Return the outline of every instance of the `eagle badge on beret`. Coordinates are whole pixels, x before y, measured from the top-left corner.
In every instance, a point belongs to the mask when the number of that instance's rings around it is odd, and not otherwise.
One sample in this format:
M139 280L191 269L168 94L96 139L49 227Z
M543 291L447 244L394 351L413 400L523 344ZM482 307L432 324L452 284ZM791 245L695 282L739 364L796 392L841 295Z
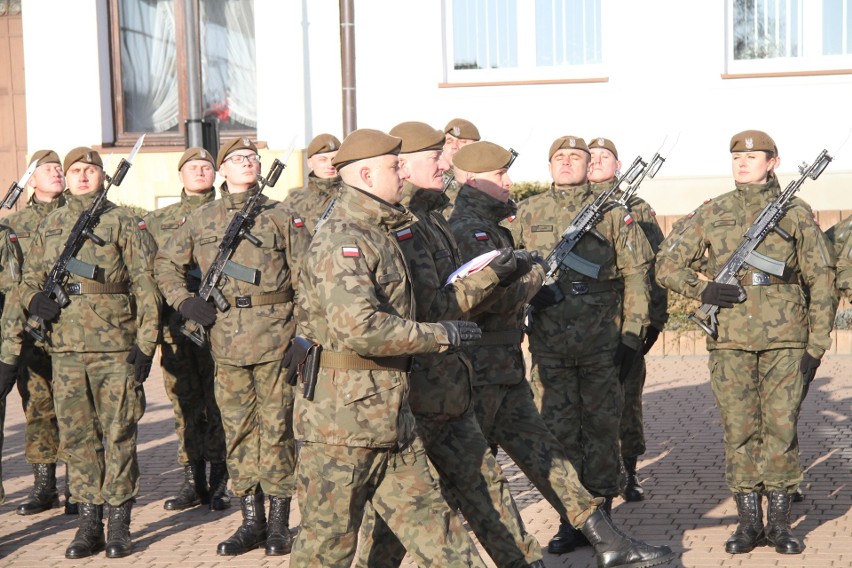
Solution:
M744 142L746 149L750 150L754 148L754 143L753 138L749 137L747 137Z
M251 143L249 139L250 138L244 137L242 139L242 144L247 147L248 147L252 144Z
M576 140L574 137L570 137L568 140L568 142L569 146L573 148L576 147Z
M199 155L200 158L207 158L207 155L206 150L202 150L204 149L200 150Z
M333 151L336 149L337 145L334 140L330 140L328 143L328 145L329 151Z
M94 161L91 152L87 152L86 155L86 162L92 162Z
M454 136L459 137L461 133L461 129L460 126L455 126L452 128L452 132Z
M600 146L604 146L605 142L605 139L603 138L598 138L597 140L597 144Z

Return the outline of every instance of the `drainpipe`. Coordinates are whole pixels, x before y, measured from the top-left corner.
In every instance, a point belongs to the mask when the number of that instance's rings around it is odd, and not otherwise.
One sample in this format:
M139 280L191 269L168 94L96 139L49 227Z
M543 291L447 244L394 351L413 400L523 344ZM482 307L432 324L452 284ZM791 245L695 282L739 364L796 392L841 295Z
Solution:
M187 83L188 115L186 122L187 136L186 140L189 147L196 146L203 146L202 103L200 59L200 39L199 18L197 8L197 0L184 0L185 19L186 23L184 36Z
M342 89L343 133L344 137L357 128L356 105L355 68L355 39L354 16L354 0L339 0L340 12L341 65L342 83Z

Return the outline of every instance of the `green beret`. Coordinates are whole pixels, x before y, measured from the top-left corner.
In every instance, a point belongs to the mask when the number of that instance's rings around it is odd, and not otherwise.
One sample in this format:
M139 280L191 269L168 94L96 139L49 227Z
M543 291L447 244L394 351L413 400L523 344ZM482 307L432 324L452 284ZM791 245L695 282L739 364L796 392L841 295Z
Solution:
M62 163L57 153L52 150L45 149L35 152L32 156L29 165L36 162L38 166L49 163L56 163L61 165Z
M373 129L358 129L349 134L343 142L332 163L338 170L353 162L388 154L395 155L399 154L402 143L401 139Z
M588 144L588 149L597 148L601 148L609 150L613 154L616 159L618 159L618 153L616 148L614 144L611 140L605 138L599 137L591 140Z
M306 157L309 158L318 153L326 153L339 150L341 144L339 139L331 134L324 133L318 135L312 139L307 149L307 153Z
M220 148L217 159L216 168L220 168L225 158L231 153L238 150L249 149L256 153L257 153L257 146L247 137L235 137L225 141Z
M424 123L411 121L401 123L389 130L389 134L402 139L402 144L400 153L410 153L431 150L442 150L445 140L444 133Z
M590 154L590 152L583 138L572 136L563 136L555 140L550 147L548 160L552 159L553 155L560 149L575 149L583 151Z
M480 133L475 125L469 121L460 118L456 118L449 121L445 127L444 134L450 134L457 138L478 141L481 139Z
M498 145L487 141L479 141L464 146L454 155L453 164L462 170L472 173L478 173L489 172L499 170L505 167L512 161L513 157L512 153Z
M772 138L764 132L757 130L746 130L733 136L730 143L730 153L739 152L764 151L770 152L777 156L778 153L777 146Z
M67 173L68 169L76 162L83 162L89 164L96 165L103 168L103 162L99 153L96 151L88 147L77 147L67 153L64 160L63 167L63 171Z
M215 164L212 156L206 149L199 147L189 147L182 155L178 163L178 171L180 171L187 162L194 160L203 160L208 162L215 167Z

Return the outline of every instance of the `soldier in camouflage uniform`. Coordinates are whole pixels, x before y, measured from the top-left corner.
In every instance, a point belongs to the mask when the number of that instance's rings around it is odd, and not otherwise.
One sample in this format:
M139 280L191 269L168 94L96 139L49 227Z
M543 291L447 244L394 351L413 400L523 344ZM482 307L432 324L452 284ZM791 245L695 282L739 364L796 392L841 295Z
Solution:
M54 399L62 451L69 469L73 499L79 503L79 529L65 553L67 558L86 557L106 547L107 557L124 557L133 551L129 527L131 509L139 490L139 469L136 452L137 425L145 410L143 383L148 376L158 336L161 299L153 277L152 262L156 246L143 221L126 209L105 200L94 234L103 241L102 247L87 238L74 259L93 268L94 280L71 272L65 287L71 302L63 308L41 289L51 269L62 252L71 228L103 188L105 178L99 153L82 146L68 153L63 164L68 188L67 205L50 212L36 230L25 267L19 301L29 315L44 319L47 345L52 356ZM8 365L17 365L21 354L24 325L23 314L3 330L2 361ZM104 544L102 504L109 504L108 538Z
M583 237L573 251L575 255L600 266L598 278L592 278L572 269L560 270L555 284L545 284L531 302L529 342L532 359L531 381L536 403L548 427L562 444L586 488L595 496L607 498L603 508L610 509L612 497L619 493L619 431L623 402L620 378L625 377L643 344L644 330L648 323L649 288L647 274L653 255L647 240L624 208L615 207L605 213L593 232ZM590 154L584 139L573 136L563 136L554 141L549 151L550 171L554 182L550 190L520 202L516 218L508 224L517 245L547 256L557 244L563 231L584 206L596 198L586 178ZM556 554L568 551L584 540L567 519L562 519L559 531L549 544L549 551Z
M225 431L228 469L233 490L241 502L243 525L228 539L218 545L218 555L239 555L265 543L266 555L288 554L292 544L289 522L291 498L294 491L295 449L292 426L293 388L284 383L283 362L285 351L294 333L293 298L298 271L292 261L309 237L303 224L282 203L260 196L261 207L250 233L259 240L259 245L240 240L218 285L231 307L218 315L214 305L190 291L185 284L189 267L198 266L205 275L217 257L219 244L233 216L259 188L260 160L255 144L245 137L226 140L218 153L218 171L226 180L220 187L221 198L195 209L159 250L155 262L157 281L168 303L185 318L209 328L210 347L216 363L215 394ZM264 505L264 493L271 498L268 525Z
M740 301L740 287L701 279L695 263L705 258L704 277L712 280L742 241L742 236L762 209L782 191L774 172L780 163L775 142L764 132L752 130L734 135L730 144L735 189L698 207L662 244L656 265L658 282L673 291L721 308L718 314L718 339L707 337L711 383L722 418L726 458L726 480L735 499L739 516L738 528L725 544L728 554L746 553L768 541L781 554L799 554L805 546L790 529L791 504L794 491L802 480L796 428L803 395L831 341L830 335L837 303L834 274L835 254L816 224L809 206L799 198L792 199L779 226L790 238L770 232L756 251L785 264L784 274L778 277L747 266L739 280L747 299ZM767 524L764 528L760 493L768 493Z
M361 129L347 136L334 162L344 180L335 208L313 238L301 278L299 334L322 347L313 397L296 396L295 430L302 443L299 459L298 486L302 522L291 557L291 566L349 567L356 550L356 536L368 501L421 566L485 566L458 518L442 498L437 478L432 472L420 438L415 436L415 420L408 403L410 354L448 351L480 336L475 325L463 322L416 323L410 272L396 236L410 228L415 219L399 202L405 173L399 170L398 155L402 140L375 130ZM295 361L289 371L296 373Z
M825 233L833 247L837 257L836 278L836 287L839 293L845 298L849 299L852 292L852 239L849 238L852 233L852 214L835 225L828 229Z
M644 357L651 349L662 331L668 318L667 308L668 298L667 290L654 281L654 264L652 263L649 272L649 280L651 286L649 312L650 324L647 329L640 355L623 381L624 405L620 428L621 455L626 474L626 483L621 494L627 502L643 501L645 491L641 486L637 472L637 459L646 452L642 412L642 394L646 377L646 367ZM593 193L599 194L608 191L615 182L621 167L616 147L612 141L602 137L592 138L588 145L591 153L589 176ZM656 218L656 212L642 199L635 194L626 206L634 221L639 224L655 255L664 237ZM614 196L618 200L622 193L619 189Z
M450 168L444 173L445 193L448 203L443 211L444 218L449 219L457 197L463 183L455 180L456 172L454 165L454 155L464 146L480 140L481 136L476 126L468 120L457 118L449 121L444 129L445 141L443 148L443 156Z
M18 390L21 396L26 422L26 459L33 467L35 482L28 500L17 508L18 515L26 515L40 513L59 505L56 483L56 465L59 447L59 433L54 409L51 360L42 343L36 343L28 333L24 338ZM5 222L13 229L22 253L26 259L38 225L47 214L66 203L62 194L65 187L61 161L53 150L41 150L34 153L30 162L38 165L27 185L32 193L27 206L7 218ZM76 505L70 502L66 475L65 513L77 514Z
M214 394L214 362L208 346L199 347L179 331L185 321L175 309L167 305L163 309L161 348L161 362L165 389L175 413L175 429L178 441L178 462L184 469L183 483L176 497L166 500L163 507L167 510L182 510L202 504L209 504L210 510L224 510L230 506L230 498L227 492L228 475L225 460L225 436L220 413ZM150 213L144 217L150 233L159 245L164 245L194 210L214 200L215 163L211 154L202 148L193 147L186 150L178 162L178 169L183 188L179 202ZM200 281L199 270L194 266L188 273L187 291L197 292ZM205 462L210 462L210 483L208 488Z
M330 134L319 134L309 143L306 153L308 167L312 168L308 178L308 184L304 187L290 192L285 202L290 209L300 214L309 232L313 235L318 221L337 195L340 184L340 178L332 163L340 146L340 141L334 136Z
M504 567L526 566L541 559L540 549L534 538L527 533L510 493L507 481L476 421L471 396L471 364L465 353L454 351L414 356L411 375L410 405L417 422L417 432L440 476L441 485L449 501L458 506L485 549L498 565ZM418 218L414 224L394 234L411 274L417 321L424 322L464 318L503 281L520 277L511 248L507 248L483 270L446 287L446 280L461 263L458 248L448 223L440 213L449 199L442 192L442 170L446 165L442 158L443 133L421 122L406 122L392 128L389 133L402 139L399 163L409 177L404 184L401 202ZM399 566L406 551L380 518L365 522L357 566Z

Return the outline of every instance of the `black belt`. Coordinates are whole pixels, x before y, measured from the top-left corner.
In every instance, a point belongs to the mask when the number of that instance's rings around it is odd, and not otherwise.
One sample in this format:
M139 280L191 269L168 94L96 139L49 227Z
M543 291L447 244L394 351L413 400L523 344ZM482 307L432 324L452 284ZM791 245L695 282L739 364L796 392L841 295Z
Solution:
M482 337L476 341L475 345L482 346L505 345L519 345L523 339L523 332L520 330L513 330L511 331L485 332L482 333Z
M782 284L798 284L798 277L795 272L787 271L792 273L790 275L791 279L780 277L755 270L751 270L744 275L741 281L741 285L746 286L764 286Z
M585 281L576 281L567 283L570 287L569 293L575 296L614 290L623 288L623 280L607 280L605 281L595 281L591 282Z

